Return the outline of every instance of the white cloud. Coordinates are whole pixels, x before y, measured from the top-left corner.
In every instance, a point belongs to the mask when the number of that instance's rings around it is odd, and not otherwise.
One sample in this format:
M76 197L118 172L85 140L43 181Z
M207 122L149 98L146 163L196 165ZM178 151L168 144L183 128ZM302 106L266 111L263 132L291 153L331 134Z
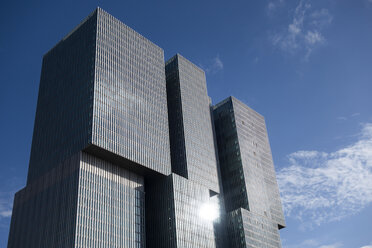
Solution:
M290 248L312 248L316 247L323 248L339 248L343 246L343 244L339 242L331 244L326 245L322 245L318 240L314 239L307 239L309 240L304 240L304 241L298 244L292 245L283 245L283 247Z
M304 248L315 247L319 247L319 242L317 240L313 239L307 239L298 244L286 244L286 240L282 240L283 246L283 247L288 248Z
M332 221L338 220L356 213L372 202L372 122L364 125L357 141L352 144L332 153L328 153L316 151L300 151L290 154L288 157L290 165L278 172L277 177L281 192L283 204L286 215L302 220L306 227Z
M360 248L372 248L372 245L368 245L367 246L363 246ZM372 0L370 0L371 1L372 3Z
M319 31L308 31L306 35L305 34L305 38L306 42L310 45L313 45L317 43L322 43L324 42L324 38L320 33Z
M297 6L293 12L291 21L285 29L281 32L276 32L271 37L271 41L273 45L279 47L283 51L290 53L290 54L303 53L306 60L308 59L314 48L326 42L324 35L322 34L322 30L332 22L332 17L327 9L312 10L312 7L308 0L300 0ZM268 8L272 8L270 4Z
M6 211L1 211L0 214L1 217L10 217L12 213L12 210L4 210Z
M329 13L328 9L322 8L324 9L316 10L310 14L310 24L315 27L322 28L330 24L332 24L331 23L333 19L332 15Z
M7 218L11 216L12 211L13 197L14 192L13 191L11 192L0 192L0 220L3 218Z
M342 243L336 243L328 245L323 245L318 248L337 248L342 247Z
M343 116L341 116L337 117L338 120L345 121L349 119L355 118L356 117L360 115L361 114L357 112L355 113L354 113L348 116L349 117Z
M295 9L293 18L292 23L289 24L287 29L288 30L283 33L276 34L274 38L273 43L274 45L278 45L281 49L286 51L289 52L293 52L298 48L300 44L299 43L300 36L302 36L302 32L304 20L307 9L311 8L310 7L310 4L306 4L301 0L299 4Z
M285 0L276 0L272 1L269 1L268 5L267 6L268 14L270 15L279 7L283 5L284 1Z
M273 2L269 2L268 6L268 10L271 11L275 10L276 6L277 5Z
M223 63L219 57L220 56L216 56L214 60L214 62L213 67L219 70L222 70L224 66L223 67Z
M212 59L207 67L203 69L208 73L213 74L214 74L224 69L224 65L222 61L219 56L220 55L216 55L216 57Z
M298 151L291 154L290 153L290 158L293 159L299 159L297 158L304 159L310 159L314 158L318 156L324 156L327 154L325 153L321 153L317 151Z

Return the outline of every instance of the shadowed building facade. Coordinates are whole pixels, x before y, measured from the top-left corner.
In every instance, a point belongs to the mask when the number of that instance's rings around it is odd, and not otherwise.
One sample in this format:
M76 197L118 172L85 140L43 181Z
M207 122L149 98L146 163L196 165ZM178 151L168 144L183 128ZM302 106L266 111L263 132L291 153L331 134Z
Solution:
M15 194L8 244L8 248L25 247L126 247L134 248L155 247L280 247L278 228L284 227L284 219L263 117L235 99L230 98L213 107L207 93L206 79L204 71L177 53L164 64L164 50L101 9L98 8L43 56L38 99L27 182L27 186ZM260 233L257 228L264 228Z

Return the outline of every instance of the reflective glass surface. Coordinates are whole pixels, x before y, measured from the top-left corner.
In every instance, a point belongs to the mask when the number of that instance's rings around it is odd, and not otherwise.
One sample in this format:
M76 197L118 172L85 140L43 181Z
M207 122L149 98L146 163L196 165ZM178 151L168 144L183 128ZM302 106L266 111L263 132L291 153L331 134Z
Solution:
M232 96L211 108L204 71L178 54L165 63L163 50L103 10L98 8L44 56L43 61L31 153L27 186L16 194L12 216L8 247L121 247L138 248L167 247L171 248L258 247L281 247L278 229L285 224L265 122L262 116Z
M75 247L112 247L145 248L145 229L144 178L118 166L82 152L80 165L79 178L77 217Z
M163 50L103 10L98 9L95 73L94 87L93 136L92 143L96 145L148 168L166 175L171 173L167 105Z
M231 97L214 106L214 117L220 164L223 189L226 209L228 213L227 219L230 236L230 245L238 247L280 247L280 240L277 228L285 226L284 218L270 147L264 118L259 114L235 98ZM265 231L260 234L252 234L260 225ZM240 239L245 235L244 242ZM242 224L242 221L250 224ZM255 237L251 240L251 234ZM241 231L245 234L242 237Z
M216 192L219 192L216 157L211 118L210 105L210 101L207 92L205 75L204 71L199 68L179 54L177 54L166 63L167 87L170 130L172 160L173 172L196 182Z
M216 247L216 240L214 230L214 223L219 216L219 205L215 198L210 198L210 193L209 189L193 181L172 173L172 175L152 181L147 181L146 192L146 225L147 247L158 247L173 248L177 247L192 248L196 247L205 248L209 248ZM211 216L214 212L218 216Z

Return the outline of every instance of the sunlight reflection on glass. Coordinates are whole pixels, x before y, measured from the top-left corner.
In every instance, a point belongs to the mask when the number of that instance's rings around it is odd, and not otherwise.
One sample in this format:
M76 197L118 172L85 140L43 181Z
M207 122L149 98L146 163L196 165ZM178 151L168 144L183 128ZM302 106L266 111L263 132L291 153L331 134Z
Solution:
M199 216L203 219L207 220L208 221L213 221L219 217L219 207L217 203L211 202L207 202L202 205L199 211Z

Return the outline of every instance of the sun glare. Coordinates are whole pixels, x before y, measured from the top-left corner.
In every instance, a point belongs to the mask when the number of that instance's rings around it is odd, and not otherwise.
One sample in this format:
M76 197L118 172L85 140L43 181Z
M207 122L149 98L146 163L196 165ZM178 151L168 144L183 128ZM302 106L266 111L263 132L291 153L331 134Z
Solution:
M217 204L215 203L206 203L202 205L199 212L199 216L203 219L210 221L213 221L219 217L219 209Z

